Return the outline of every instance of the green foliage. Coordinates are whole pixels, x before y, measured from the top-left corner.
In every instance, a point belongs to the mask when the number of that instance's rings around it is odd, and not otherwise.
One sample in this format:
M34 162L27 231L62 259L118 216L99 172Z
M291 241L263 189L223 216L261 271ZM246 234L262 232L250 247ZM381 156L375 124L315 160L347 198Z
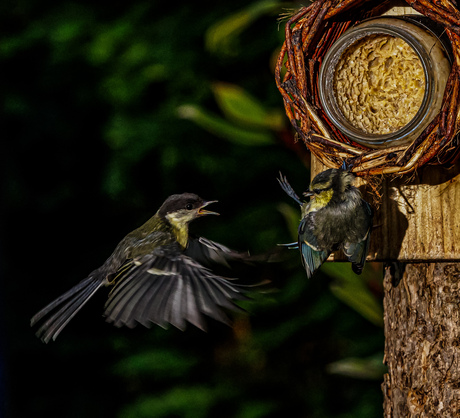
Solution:
M338 374L355 378L370 380L374 379L381 381L383 377L383 375L387 370L383 363L383 352L382 352L367 358L354 358L352 357L343 359L328 365L327 370L329 373Z
M170 349L156 349L131 355L123 359L114 365L114 373L118 375L130 377L130 378L142 376L147 376L151 375L157 378L168 377L176 377L185 376L190 370L197 363L197 359L179 351Z
M217 101L221 109L228 119L232 120L234 123L246 125L254 128L258 127L278 131L282 130L285 124L285 117L283 112L279 109L269 110L264 107L262 103L238 86L227 83L214 83L213 87L213 91Z
M359 277L344 270L350 267L347 263L326 263L323 268L326 274L335 279L330 286L332 293L338 298L350 306L375 325L383 327L383 307L381 303L371 291L368 285L369 280L374 280L378 274L376 270L369 264L366 265L361 276Z
M270 131L280 132L285 127L283 112L279 109L268 110L260 101L238 86L227 83L213 83L212 90L219 106L226 118L221 117L196 105L183 105L178 108L178 115L183 118L191 120L199 126L217 136L228 140L237 144L251 146L269 145L275 143L274 136Z
M239 40L241 34L257 19L262 15L268 13L272 13L279 10L280 0L261 0L250 3L247 7L216 22L206 31L206 46L209 51L215 54L222 55L237 55L241 48Z
M216 389L203 386L197 386L193 387L177 387L159 396L144 397L140 399L134 404L124 408L118 416L121 418L134 418L167 417L174 415L178 415L185 418L196 418L207 417L210 409L216 399Z
M290 205L286 203L281 203L278 205L278 209L282 214L285 219L287 226L293 241L297 240L298 229L300 220L301 220L300 211L295 209Z
M195 105L183 105L177 110L180 117L191 120L204 129L217 136L223 138L240 145L267 145L275 143L273 137L269 132L261 130L255 130L239 127L218 116L211 113Z

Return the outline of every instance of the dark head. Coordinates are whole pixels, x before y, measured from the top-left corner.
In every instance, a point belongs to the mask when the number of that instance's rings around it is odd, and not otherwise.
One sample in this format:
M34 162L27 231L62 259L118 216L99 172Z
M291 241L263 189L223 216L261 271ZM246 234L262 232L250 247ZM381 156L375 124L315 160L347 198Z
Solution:
M182 194L175 194L167 198L158 211L158 215L162 218L177 226L185 225L198 217L206 215L218 215L218 213L210 211L204 210L206 206L217 201L205 201L194 193L184 193Z
M355 191L359 194L357 190L353 185L356 176L351 172L340 169L328 169L318 174L312 181L309 188L309 191L304 193L305 196L310 196L315 199L315 206L323 207L330 203L343 201L349 197L348 191Z

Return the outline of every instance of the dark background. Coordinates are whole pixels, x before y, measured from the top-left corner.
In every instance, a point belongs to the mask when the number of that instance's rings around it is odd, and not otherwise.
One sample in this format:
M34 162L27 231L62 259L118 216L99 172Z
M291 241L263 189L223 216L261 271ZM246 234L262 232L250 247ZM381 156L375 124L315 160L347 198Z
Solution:
M300 6L272 1L203 1L198 4L151 1L117 2L66 2L25 0L0 4L0 54L2 115L0 261L1 288L0 415L8 417L240 417L380 417L383 344L381 321L381 265L368 265L362 277L353 276L349 264L328 264L311 280L307 280L296 252L286 262L251 272L255 279L271 279L278 291L254 296L255 300L244 305L249 314L234 315L234 328L209 321L209 331L150 328L118 329L105 323L101 315L107 293L103 290L77 315L54 343L42 344L28 324L33 314L102 263L122 237L152 215L168 195L188 191L219 201L215 208L222 216L198 220L192 227L198 233L236 249L257 253L294 240L299 211L275 181L280 169L299 193L309 186L309 159L305 149L294 141L273 76L274 59L283 41L283 24L276 19L287 8Z

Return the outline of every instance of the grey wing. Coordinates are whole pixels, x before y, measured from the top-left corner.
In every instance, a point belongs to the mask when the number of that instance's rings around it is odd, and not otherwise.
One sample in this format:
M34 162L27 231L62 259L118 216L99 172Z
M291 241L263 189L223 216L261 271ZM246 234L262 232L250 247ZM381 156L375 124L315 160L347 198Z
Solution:
M357 217L357 222L361 231L360 237L353 242L344 242L343 247L344 253L350 262L352 262L352 269L357 274L361 274L368 254L369 248L372 225L373 212L369 204L363 200L361 202L360 212Z
M201 264L207 267L211 267L216 264L225 266L226 267L230 267L230 263L235 261L246 262L251 260L251 256L247 253L235 251L221 244L202 237L199 237L194 239L190 239L188 247L184 252L184 254L199 262Z
M120 269L118 275L114 278L116 283L109 296L105 309L106 320L117 326L124 326L133 327L138 323L148 327L152 323L165 327L169 324L183 330L188 322L203 330L207 329L203 314L226 324L230 322L224 310L242 310L233 301L249 299L243 293L243 289L226 278L216 275L191 258L177 251L167 251L160 249L149 254L127 261Z

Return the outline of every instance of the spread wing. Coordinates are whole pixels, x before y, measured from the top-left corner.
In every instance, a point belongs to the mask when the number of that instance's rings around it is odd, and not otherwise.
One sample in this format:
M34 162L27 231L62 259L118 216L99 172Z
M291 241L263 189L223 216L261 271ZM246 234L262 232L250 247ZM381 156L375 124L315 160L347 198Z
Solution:
M302 263L306 271L308 278L311 278L314 273L329 256L330 252L321 250L318 246L317 240L313 232L313 222L311 216L307 216L300 221L298 237L298 243L301 254Z
M362 200L360 209L357 214L356 225L361 229L359 238L354 242L343 242L343 249L344 253L350 262L352 262L352 269L357 274L361 274L368 254L371 234L373 212L370 206L366 201Z
M108 321L117 326L125 325L132 328L138 323L149 327L152 323L165 327L169 324L183 330L188 322L203 330L207 329L203 314L226 324L230 322L223 310L242 310L233 301L249 299L243 293L242 288L226 278L217 275L177 249L158 249L150 253L127 261L119 270L114 279L115 285L110 294L105 307L105 315Z
M221 244L202 237L199 237L194 239L190 239L188 247L184 252L184 254L190 257L206 267L211 267L215 265L222 265L229 268L231 263L235 261L240 262L246 262L251 260L251 256L247 253L235 251Z

